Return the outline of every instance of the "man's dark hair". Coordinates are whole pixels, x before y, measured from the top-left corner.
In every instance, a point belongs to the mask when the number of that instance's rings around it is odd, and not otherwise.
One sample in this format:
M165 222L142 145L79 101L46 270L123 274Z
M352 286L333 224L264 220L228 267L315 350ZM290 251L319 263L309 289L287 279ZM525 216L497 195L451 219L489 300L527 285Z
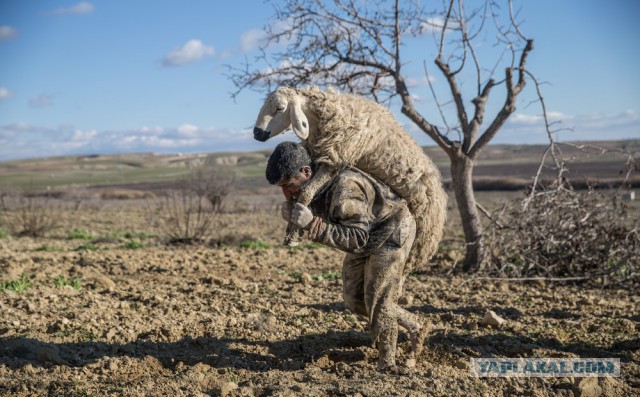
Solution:
M300 171L305 165L314 168L310 157L306 150L301 145L294 142L283 142L278 145L270 156L268 160L266 171L266 177L269 183L273 185L283 179L287 179L292 177L299 178L301 177Z

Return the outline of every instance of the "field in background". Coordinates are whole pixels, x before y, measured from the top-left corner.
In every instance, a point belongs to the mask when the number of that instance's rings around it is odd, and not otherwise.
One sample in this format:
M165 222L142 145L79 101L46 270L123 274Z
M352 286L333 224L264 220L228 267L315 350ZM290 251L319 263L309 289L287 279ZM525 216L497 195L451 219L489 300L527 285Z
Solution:
M13 188L23 188L28 190L82 188L100 189L117 188L148 191L171 187L176 180L187 175L192 168L200 166L227 166L238 174L237 188L241 190L269 187L264 177L264 170L270 151L239 153L210 153L171 155L144 153L113 155L94 155L31 159L0 163L0 189ZM542 145L489 145L481 154L474 173L477 190L518 190L530 184L546 147ZM626 161L625 157L615 152L599 153L592 149L589 154L566 148L563 153L568 162L569 176L579 181L602 182L609 185L620 178ZM640 151L640 140L592 142L590 143L609 150ZM449 162L444 152L434 147L426 147L425 151L439 167L446 182L450 179ZM552 178L556 175L551 169L545 169L543 177ZM640 177L632 180L634 186L640 186Z

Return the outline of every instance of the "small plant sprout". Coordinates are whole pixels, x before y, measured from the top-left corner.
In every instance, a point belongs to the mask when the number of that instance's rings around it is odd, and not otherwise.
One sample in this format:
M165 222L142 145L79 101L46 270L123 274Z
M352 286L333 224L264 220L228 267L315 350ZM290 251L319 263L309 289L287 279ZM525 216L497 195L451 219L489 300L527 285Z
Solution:
M74 289L78 291L82 290L81 282L80 278L76 277L71 279L68 279L61 275L54 280L54 285L57 287L61 288L66 286L70 286Z
M32 286L28 276L24 272L19 279L6 282L0 282L0 291L4 291L6 290L13 291L19 293L23 292L27 289Z
M67 237L67 239L71 240L75 239L84 240L92 240L93 236L91 232L81 229L72 229L74 230L69 231Z

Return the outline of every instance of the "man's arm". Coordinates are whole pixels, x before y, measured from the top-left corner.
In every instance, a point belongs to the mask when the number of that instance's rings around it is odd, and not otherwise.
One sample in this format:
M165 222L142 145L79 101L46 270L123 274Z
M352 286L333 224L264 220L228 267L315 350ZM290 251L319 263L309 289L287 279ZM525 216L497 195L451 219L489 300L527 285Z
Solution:
M315 216L309 227L309 238L313 241L351 253L361 253L369 240L370 214L370 208L367 186L354 178L341 178L335 182L339 184L334 191L330 208L328 220Z

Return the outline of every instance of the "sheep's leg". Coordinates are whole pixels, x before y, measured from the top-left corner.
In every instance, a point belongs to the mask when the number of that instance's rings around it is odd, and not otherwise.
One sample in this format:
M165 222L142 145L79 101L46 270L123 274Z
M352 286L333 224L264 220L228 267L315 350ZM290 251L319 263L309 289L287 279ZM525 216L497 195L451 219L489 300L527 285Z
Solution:
M327 184L331 181L335 173L330 169L325 166L321 166L312 178L304 187L300 193L297 202L307 206L311 203L316 193L322 189ZM284 245L291 246L298 246L303 236L303 230L290 222L287 226L286 233L284 241Z
M324 165L319 167L317 171L310 181L304 186L299 195L297 199L297 202L307 206L310 204L316 194L330 182L335 174L333 170Z
M287 246L294 247L299 245L302 239L304 230L298 227L292 223L288 223L286 230L286 234L284 240L283 245Z

